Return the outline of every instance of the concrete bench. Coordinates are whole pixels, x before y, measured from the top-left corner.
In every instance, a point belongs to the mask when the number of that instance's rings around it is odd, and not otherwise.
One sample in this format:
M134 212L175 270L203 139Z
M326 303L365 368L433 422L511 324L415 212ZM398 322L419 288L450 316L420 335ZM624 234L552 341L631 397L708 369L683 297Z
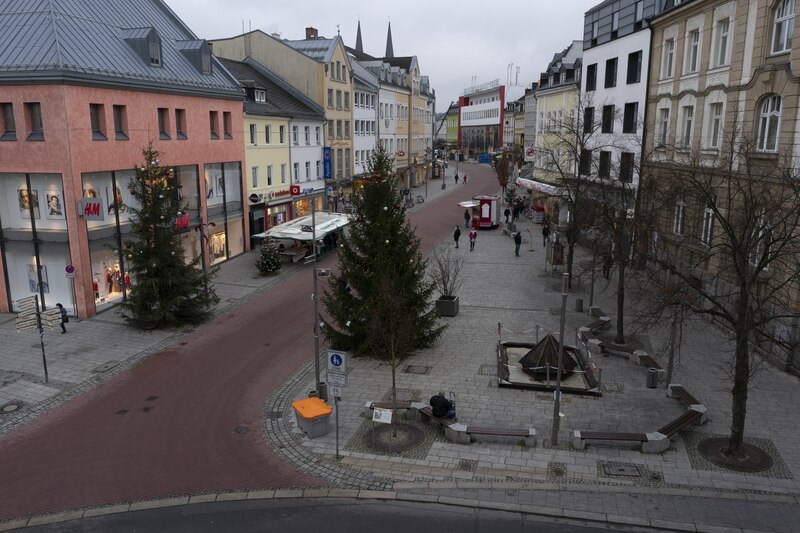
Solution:
M662 370L661 365L656 361L654 357L643 352L635 351L634 353L638 358L638 366L644 366L648 368L654 368L658 370Z
M605 316L601 316L596 320L585 326L588 329L593 332L601 331L609 329L611 325L609 317Z
M481 440L486 440L492 442L504 442L510 438L516 441L520 441L527 447L536 447L536 432L534 428L511 428L487 427L473 426L471 425L466 427L466 433L471 437L481 436Z
M657 432L648 433L602 432L586 432L575 430L573 433L573 448L580 450L584 449L588 441L627 442L641 444L643 453L660 453L668 449L669 445L669 437Z

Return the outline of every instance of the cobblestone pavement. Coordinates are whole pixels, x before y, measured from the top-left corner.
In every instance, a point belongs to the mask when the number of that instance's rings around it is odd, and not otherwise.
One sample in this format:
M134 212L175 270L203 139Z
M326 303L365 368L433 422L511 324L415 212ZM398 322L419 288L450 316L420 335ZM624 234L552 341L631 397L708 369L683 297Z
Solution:
M364 402L387 398L392 377L388 363L367 359L351 359L343 400L337 404L339 459L332 415L329 434L309 441L299 429L290 404L313 388L314 370L310 361L264 402L264 436L287 461L320 478L329 488L287 492L292 496L320 497L338 490L341 497L379 497L516 509L537 513L653 528L710 531L747 530L794 531L800 515L800 458L797 441L800 419L796 378L768 367L754 380L748 404L748 437L771 452L776 464L762 474L740 474L713 467L700 458L692 445L700 435L726 435L730 418L730 396L724 368L731 346L725 335L704 323L694 323L686 330L673 381L681 383L708 408L709 422L673 438L669 451L655 455L643 454L635 447L591 445L585 450L573 450L570 441L572 430L653 431L686 409L666 396L663 381L656 390L645 387L645 369L628 360L616 357L594 359L602 371L603 397L564 395L558 446L549 443L553 406L551 394L497 387L495 352L496 341L534 342L547 332L558 332L561 299L559 274L545 264L539 226L523 218L518 225L524 235L521 257L514 257L512 238L500 230L480 232L474 252L460 248L467 260L466 282L460 293L460 315L446 319L449 327L438 343L403 362L397 374L400 399L426 400L442 387L457 393L459 421L477 425L534 427L539 445L527 448L513 442L460 445L446 441L438 428L418 425L424 437L418 447L402 454L374 453L368 439L372 422L362 416ZM0 434L12 432L16 427L180 340L189 330L138 332L125 328L117 310L111 310L91 319L71 323L68 335L45 334L51 383L44 383L37 335L14 333L12 315L0 315L0 405L22 401L23 409L0 416ZM253 277L251 254L224 263L217 285L222 314L274 286L303 266L292 265L278 277ZM566 335L572 340L576 328L591 321L587 313L574 311L576 296L589 300L588 275L569 292ZM594 301L614 319L614 285L597 276ZM650 346L664 365L665 328L635 333L644 346ZM440 196L453 193L450 179L444 192L438 180L431 183L428 201L411 210L428 208ZM587 262L586 252L579 250L578 264ZM255 497L243 492L223 499ZM261 491L261 497L277 497L270 491Z

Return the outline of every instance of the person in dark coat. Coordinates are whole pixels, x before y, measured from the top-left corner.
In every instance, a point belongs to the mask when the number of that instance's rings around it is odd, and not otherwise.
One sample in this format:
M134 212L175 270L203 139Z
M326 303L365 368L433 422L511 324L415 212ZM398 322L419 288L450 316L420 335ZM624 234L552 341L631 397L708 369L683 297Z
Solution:
M60 325L62 331L62 335L66 333L65 323L68 322L68 317L66 309L65 309L61 303L57 303L56 306L60 311L61 320Z
M613 265L613 258L611 253L607 251L604 255L603 259L602 272L605 279L608 280L610 279L610 275L611 269Z
M545 223L543 226L542 231L543 242L543 246L546 246L548 239L550 235L550 230L548 224Z
M471 216L468 209L466 209L464 213L465 227L465 228L469 228L469 224L471 217Z
M459 181L459 178L457 174L455 176L455 184L457 185Z
M507 208L504 210L505 222L507 225L509 221L509 217L511 213L511 212L509 208Z
M514 236L515 250L515 256L518 257L521 255L519 253L520 249L522 240L521 236L521 232L517 231Z
M433 417L441 418L455 419L456 412L453 402L447 399L443 390L440 390L438 394L431 397L430 401Z
M455 244L455 248L459 248L459 239L461 235L461 231L459 227L457 226L456 225L455 230L453 236Z

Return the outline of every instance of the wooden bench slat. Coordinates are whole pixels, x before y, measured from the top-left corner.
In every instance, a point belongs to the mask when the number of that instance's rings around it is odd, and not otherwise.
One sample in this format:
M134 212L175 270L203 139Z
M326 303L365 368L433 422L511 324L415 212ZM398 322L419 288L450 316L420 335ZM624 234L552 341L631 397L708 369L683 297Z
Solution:
M647 435L644 433L626 433L622 432L618 433L612 432L587 432L581 431L580 436L582 440L608 440L631 441L636 441L643 442L647 441Z
M453 420L434 416L430 407L426 407L418 410L419 412L427 416L433 420L444 426L451 426L454 422Z
M659 429L658 432L668 437L672 436L682 429L692 424L695 420L701 416L701 413L693 410L689 410Z
M662 369L661 365L651 356L643 356L639 357L639 362L640 366L643 366L651 368Z
M492 435L505 436L519 436L526 437L530 435L529 429L519 428L500 428L486 427L468 426L465 432L472 434Z
M392 409L394 406L393 402L389 401L383 402L372 402L372 408ZM398 401L396 407L398 409L410 409L412 402L408 401Z
M674 395L678 397L678 399L687 405L696 405L701 403L697 399L682 386L677 386L675 387L671 387L671 390Z

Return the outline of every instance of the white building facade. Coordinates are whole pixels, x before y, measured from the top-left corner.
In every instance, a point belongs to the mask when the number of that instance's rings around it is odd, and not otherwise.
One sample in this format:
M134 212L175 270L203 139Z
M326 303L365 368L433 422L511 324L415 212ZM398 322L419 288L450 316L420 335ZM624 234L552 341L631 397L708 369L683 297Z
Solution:
M354 83L353 107L354 129L354 176L358 177L366 174L369 159L375 150L377 143L377 117L379 99L378 94L379 88L377 76L360 65L357 61L353 60L351 64L353 69Z

